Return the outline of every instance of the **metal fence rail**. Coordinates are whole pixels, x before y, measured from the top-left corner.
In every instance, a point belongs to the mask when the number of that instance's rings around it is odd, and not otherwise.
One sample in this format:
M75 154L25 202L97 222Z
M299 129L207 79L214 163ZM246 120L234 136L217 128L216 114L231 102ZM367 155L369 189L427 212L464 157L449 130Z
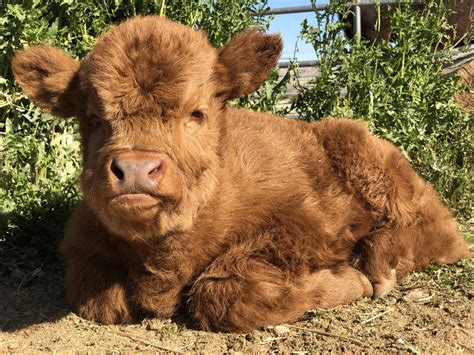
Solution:
M253 15L258 16L282 15L286 14L303 13L307 12L324 11L328 8L329 4L323 4L319 5L315 4L315 5L289 7L271 8L262 13L253 13ZM354 12L353 25L356 35L361 35L361 7L369 6L377 3L373 0L354 0L351 2L347 2L345 7L352 8ZM318 62L314 60L307 61L299 61L298 65L303 68L308 67L314 67ZM400 3L400 0L396 1L392 0L379 0L379 3L385 5L396 5ZM288 61L283 62L279 62L279 68L288 68L292 64ZM411 0L411 4L424 4L426 0ZM473 55L471 51L469 51L471 56Z
M328 4L323 4L319 5L315 5L288 7L273 8L269 9L262 14L266 16L271 15L277 15L299 13L321 11L325 10L328 6ZM375 4L374 0L353 0L355 1L345 3L347 7L355 7L373 5ZM399 1L389 0L380 0L380 4L391 5L395 5L400 3ZM423 0L412 0L411 2L415 4L422 4L426 2Z

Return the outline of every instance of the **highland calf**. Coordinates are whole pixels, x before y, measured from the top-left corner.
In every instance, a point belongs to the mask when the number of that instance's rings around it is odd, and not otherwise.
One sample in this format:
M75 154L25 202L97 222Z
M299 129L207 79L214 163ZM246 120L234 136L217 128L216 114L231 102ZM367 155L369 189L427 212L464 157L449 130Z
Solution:
M84 199L70 219L60 250L66 262L67 300L79 315L105 324L131 322L143 316L168 317L184 307L198 326L205 330L245 332L265 325L294 321L312 307L333 307L363 296L381 296L409 271L425 267L430 262L449 263L469 255L467 245L457 232L451 213L441 203L432 187L415 173L396 147L371 135L363 122L331 118L313 124L226 106L226 101L251 93L263 83L275 65L282 49L281 37L251 30L235 37L220 50L210 46L204 33L157 16L133 18L113 28L99 39L93 50L81 63L51 46L34 46L16 54L12 71L28 96L42 108L60 117L76 117L79 123L83 157L81 183Z

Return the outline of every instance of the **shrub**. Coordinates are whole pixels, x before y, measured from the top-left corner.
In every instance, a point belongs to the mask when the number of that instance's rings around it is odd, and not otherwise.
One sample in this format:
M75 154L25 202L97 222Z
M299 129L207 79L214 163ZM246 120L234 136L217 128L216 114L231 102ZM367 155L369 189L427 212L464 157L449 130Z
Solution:
M355 38L350 40L342 34L345 24L339 20L338 12L343 19L348 12L344 5L346 1L331 1L330 12L316 12L316 19L319 26L313 27L303 21L301 34L304 39L314 46L320 75L312 80L307 87L299 86L301 92L295 106L298 113L306 120L317 120L329 115L354 117L366 120L374 133L391 141L401 148L404 153L422 176L432 183L446 201L464 218L469 218L472 208L470 193L470 176L472 165L472 115L463 111L454 99L455 95L465 90L456 76L442 76L442 68L450 63L453 51L449 43L449 38L443 34L448 28L445 5L440 1L426 1L426 8L422 14L418 14L405 2L389 10L393 32L391 43L372 44ZM441 40L446 40L445 50L435 52L433 48L438 48Z

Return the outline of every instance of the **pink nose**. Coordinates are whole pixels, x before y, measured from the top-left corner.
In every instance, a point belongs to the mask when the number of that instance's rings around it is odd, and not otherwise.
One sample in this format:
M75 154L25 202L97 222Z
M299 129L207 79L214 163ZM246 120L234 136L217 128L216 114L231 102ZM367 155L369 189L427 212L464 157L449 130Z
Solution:
M110 167L111 176L125 192L146 192L146 190L153 189L166 173L167 166L164 157L151 153L128 152L124 152L113 157Z

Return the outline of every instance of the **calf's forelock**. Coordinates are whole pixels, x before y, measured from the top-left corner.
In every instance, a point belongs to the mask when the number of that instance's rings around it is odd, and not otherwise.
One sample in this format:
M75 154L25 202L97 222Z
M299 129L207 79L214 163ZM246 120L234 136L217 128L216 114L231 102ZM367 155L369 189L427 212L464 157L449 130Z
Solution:
M82 85L91 99L92 110L99 110L106 118L117 119L144 112L169 111L175 110L188 101L194 93L210 79L217 55L216 50L210 46L204 34L162 18L158 22L156 17L144 17L139 20L135 18L113 28L99 39L98 43L83 62L81 68Z

